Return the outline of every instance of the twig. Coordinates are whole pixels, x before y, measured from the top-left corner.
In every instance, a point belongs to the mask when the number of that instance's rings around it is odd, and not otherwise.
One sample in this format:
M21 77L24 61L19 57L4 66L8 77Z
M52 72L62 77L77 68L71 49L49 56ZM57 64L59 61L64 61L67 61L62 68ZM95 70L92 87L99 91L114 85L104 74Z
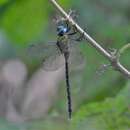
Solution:
M111 64L115 70L116 70L123 74L125 77L130 78L130 71L127 70L119 61L118 59L117 61L117 57L115 53L115 55L113 55L105 50L105 49L101 47L99 43L98 43L90 36L88 36L90 35L86 33L88 32L86 32L72 19L63 9L55 0L50 0L50 1L60 12L72 25L76 27L78 31L82 34L84 34L85 39L89 41L89 44L93 46L95 49L96 47L96 50L107 58L111 63Z

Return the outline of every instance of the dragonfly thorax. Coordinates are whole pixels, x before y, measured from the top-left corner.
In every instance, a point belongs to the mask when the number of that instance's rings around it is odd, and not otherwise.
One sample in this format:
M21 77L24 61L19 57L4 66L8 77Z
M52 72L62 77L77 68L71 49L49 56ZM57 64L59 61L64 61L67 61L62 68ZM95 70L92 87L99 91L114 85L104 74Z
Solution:
M69 29L63 25L61 25L57 27L57 31L59 36L62 36L69 31Z

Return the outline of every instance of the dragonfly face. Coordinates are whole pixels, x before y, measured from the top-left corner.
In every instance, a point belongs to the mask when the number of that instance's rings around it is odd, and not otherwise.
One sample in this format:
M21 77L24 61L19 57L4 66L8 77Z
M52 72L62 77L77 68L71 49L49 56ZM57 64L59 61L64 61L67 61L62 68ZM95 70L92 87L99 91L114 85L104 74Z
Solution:
M69 32L70 29L64 25L59 25L57 28L57 30L58 36L62 36L66 34L68 32Z

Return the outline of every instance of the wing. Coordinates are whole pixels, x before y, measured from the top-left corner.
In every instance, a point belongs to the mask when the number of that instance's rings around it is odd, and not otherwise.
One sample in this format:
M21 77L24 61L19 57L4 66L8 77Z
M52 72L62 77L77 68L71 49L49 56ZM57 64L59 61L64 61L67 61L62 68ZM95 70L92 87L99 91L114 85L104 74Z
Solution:
M26 50L26 52L25 52L28 57L32 59L38 59L43 61L44 59L44 58L48 57L52 55L56 55L54 54L59 53L58 50L57 45L56 47L56 42L50 42L46 44L44 43L40 43L30 44Z
M80 43L78 42L69 41L71 42L70 45L70 54L69 61L69 65L72 71L73 70L80 69L84 67L86 63L85 59L80 49Z
M68 61L69 63L70 71L73 70L82 69L84 67L85 63L85 59L83 55L80 50L79 45L80 44L74 43L72 45L71 43L69 47L70 55ZM61 67L63 67L65 63L64 55L63 55L59 52L60 53L55 53L55 54L50 56L43 61L43 69L49 71L54 71L60 68Z
M65 62L64 61L64 56L62 54L58 55L60 54L56 54L54 55L53 55L47 58L43 61L43 69L47 71L54 71L62 67L63 67Z
M28 56L29 57L33 59L41 60L43 67L44 70L49 71L54 71L58 69L59 68L64 65L64 56L60 54L62 53L60 51L56 44L56 42L50 42L47 44L40 43L36 44L32 44L28 47L26 51Z

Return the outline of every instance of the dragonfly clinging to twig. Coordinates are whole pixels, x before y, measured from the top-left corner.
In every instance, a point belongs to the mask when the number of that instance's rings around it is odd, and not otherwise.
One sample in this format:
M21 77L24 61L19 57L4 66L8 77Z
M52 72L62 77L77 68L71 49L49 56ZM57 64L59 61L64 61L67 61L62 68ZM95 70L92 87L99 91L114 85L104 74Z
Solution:
M76 46L76 42L75 44L74 41L81 41L84 35L85 34L80 34L77 38L73 37L74 35L78 33L76 27L70 24L67 19L60 17L62 18L56 19L57 29L57 33L58 39L57 37L57 42L54 42L56 46L58 49L58 51L56 50L58 53L53 53L54 49L51 50L52 55L46 56L45 57L43 63L44 69L47 70L54 70L59 68L59 66L63 65L63 63L65 64L65 68L66 82L67 100L68 100L68 110L69 118L71 118L72 112L71 95L70 89L69 74L69 65L71 65L73 61L74 63L72 64L76 64L78 63L79 65L83 63L81 54L80 53L76 48L75 46L73 49L73 42ZM43 47L36 45L38 49L36 50L39 52L40 52L39 49L42 49L43 53L44 53L43 49L47 51L50 51L45 48L43 44L39 44L43 46ZM35 53L36 48L35 45L30 47L32 53ZM56 60L60 55L64 61L65 62L60 62ZM71 18L72 13L72 11L69 15L70 15ZM76 56L75 57L75 58L72 57Z

